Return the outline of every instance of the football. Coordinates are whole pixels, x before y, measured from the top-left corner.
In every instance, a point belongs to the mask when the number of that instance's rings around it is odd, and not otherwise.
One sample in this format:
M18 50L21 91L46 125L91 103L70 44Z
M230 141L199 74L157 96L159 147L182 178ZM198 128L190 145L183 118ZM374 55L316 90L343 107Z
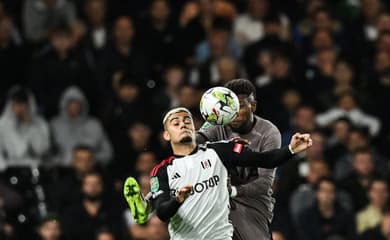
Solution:
M237 116L239 111L239 100L237 96L234 92L227 88L223 87L214 87L207 90L202 96L200 102L200 110L201 114L206 121L213 125L224 125L228 124L234 120Z

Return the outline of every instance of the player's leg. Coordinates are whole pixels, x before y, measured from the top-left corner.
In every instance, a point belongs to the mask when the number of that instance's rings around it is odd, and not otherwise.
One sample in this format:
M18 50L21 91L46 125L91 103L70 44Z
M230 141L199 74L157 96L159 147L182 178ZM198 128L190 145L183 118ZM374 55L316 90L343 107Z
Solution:
M143 196L139 185L135 178L131 177L128 177L125 182L123 191L124 195L125 198L130 208L132 216L138 224L143 224L147 222L148 218L151 208L149 205L149 203Z

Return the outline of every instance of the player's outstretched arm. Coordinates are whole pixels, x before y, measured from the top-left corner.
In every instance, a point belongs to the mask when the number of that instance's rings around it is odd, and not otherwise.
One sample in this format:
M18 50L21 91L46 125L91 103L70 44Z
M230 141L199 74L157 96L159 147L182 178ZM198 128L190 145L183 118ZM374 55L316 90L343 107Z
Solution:
M243 152L241 159L239 159L234 163L238 166L249 166L267 168L273 168L277 167L286 162L295 154L304 151L308 148L312 146L312 139L310 138L310 134L303 134L297 133L292 136L289 146L281 149L277 149L269 151L258 153L260 152L253 152L248 149ZM241 156L238 153L237 156Z
M268 168L271 169L279 166L290 159L294 154L301 152L312 146L312 141L309 134L303 134L297 133L293 135L293 136L288 147L273 150L264 152L254 152L247 148L242 144L230 142L231 143L219 143L211 144L210 147L216 150L216 151L221 157L221 159L228 168L235 166Z
M310 134L303 134L297 133L292 136L289 146L281 149L277 149L269 151L258 153L260 152L253 152L248 149L243 152L241 159L240 159L234 163L238 166L249 166L267 168L273 168L277 167L286 162L295 154L304 151L308 148L312 146L312 139L310 138ZM240 154L237 154L238 158L240 158Z

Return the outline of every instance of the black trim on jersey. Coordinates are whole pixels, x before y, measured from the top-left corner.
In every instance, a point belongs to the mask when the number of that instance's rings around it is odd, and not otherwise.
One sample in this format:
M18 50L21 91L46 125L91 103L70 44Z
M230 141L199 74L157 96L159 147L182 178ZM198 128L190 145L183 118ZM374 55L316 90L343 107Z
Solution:
M248 167L256 167L272 169L288 161L293 155L287 147L282 148L269 151L261 152L255 152L246 147L243 148L242 152L238 153L233 151L234 147L237 143L229 142L218 142L214 143L210 143L206 146L215 150L219 156L225 166L229 169L237 166Z
M156 197L157 198L152 199L152 203L155 210L156 210L156 214L160 219L161 220L166 222L167 221L172 217L175 215L182 203L178 202L175 197L171 196L171 194L169 186L169 182L167 172L167 165L163 165L165 166L160 167L154 177L158 178L159 187L158 191L161 190L164 192Z
M173 156L176 158L180 158L195 154L198 150L198 149L196 146L192 151L192 152L186 155L178 155L174 154Z

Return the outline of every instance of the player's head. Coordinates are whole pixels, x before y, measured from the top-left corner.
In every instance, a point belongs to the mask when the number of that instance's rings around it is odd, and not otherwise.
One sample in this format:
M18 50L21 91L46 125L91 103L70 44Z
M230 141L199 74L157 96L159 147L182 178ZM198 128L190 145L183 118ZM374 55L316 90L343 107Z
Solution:
M240 105L240 109L239 113L237 117L230 125L234 130L239 130L247 126L252 124L253 120L253 114L256 110L257 105L256 100L256 90L253 84L249 80L245 79L236 79L226 82L225 87L231 90L238 96Z
M170 110L165 115L163 119L164 131L164 139L171 142L171 144L180 144L193 143L195 140L195 129L191 112L187 109L182 107L178 107Z

